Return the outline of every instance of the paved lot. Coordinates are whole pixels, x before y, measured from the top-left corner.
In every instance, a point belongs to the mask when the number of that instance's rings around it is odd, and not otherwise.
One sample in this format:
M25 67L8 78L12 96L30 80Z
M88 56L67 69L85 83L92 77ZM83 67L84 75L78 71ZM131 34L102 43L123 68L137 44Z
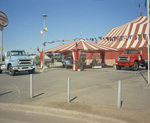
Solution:
M15 103L33 105L37 105L51 107L61 108L71 110L75 110L83 112L98 114L112 117L125 120L131 122L144 122L149 120L150 110L150 88L146 81L147 77L147 71L141 68L139 71L133 71L129 69L117 71L111 67L110 68L94 69L86 69L80 72L72 71L71 69L67 69L53 66L53 68L48 69L44 72L40 73L38 68L34 76L34 98L30 100L29 85L29 74L25 72L19 73L15 76L9 76L8 74L4 73L0 75L0 102L11 103ZM116 109L117 95L117 83L118 79L122 81L122 106L121 110ZM67 80L69 76L71 79L71 103L67 104Z
M40 73L37 69L37 72L33 75L34 79L34 96L38 96L36 97L39 98L46 96L50 97L59 94L67 92L67 85L68 77L72 78L71 79L71 91L73 91L83 89L108 83L112 83L118 81L118 80L122 80L136 76L140 76L139 72L143 72L146 70L137 71L133 71L129 70L125 71L126 70L121 71L117 71L112 68L94 69L87 69L80 72L70 70L72 69L58 68L52 68L43 73ZM29 98L30 94L29 89L30 91L30 76L27 72L23 72L21 73L17 73L17 75L15 76L10 76L6 73L0 74L0 101L2 102L17 103L21 103L26 102Z

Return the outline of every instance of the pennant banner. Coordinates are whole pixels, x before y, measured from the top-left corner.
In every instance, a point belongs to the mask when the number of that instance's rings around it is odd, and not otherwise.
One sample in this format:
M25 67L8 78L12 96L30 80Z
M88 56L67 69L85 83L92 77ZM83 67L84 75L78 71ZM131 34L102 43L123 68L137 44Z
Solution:
M139 34L135 35L131 35L127 36L128 35L124 36L120 36L106 37L91 38L86 38L87 41L95 41L97 43L98 38L100 40L104 39L103 40L107 39L105 40L109 41L125 41L129 39L134 38L134 40L140 39L143 40L144 38L144 41L147 37L147 35L145 34ZM79 38L80 39L76 38L74 39L66 40L68 39L62 40L58 40L48 41L43 43L43 46L46 46L46 43L53 44L51 43L60 42L66 42L79 40L81 39Z
M139 39L144 40L142 39L146 40L147 36L146 34L139 34L135 35L131 35L127 36L128 35L124 36L119 36L115 37L117 36L109 37L105 37L102 39L106 39L108 41L123 41L133 38L136 40Z
M66 40L68 39L63 40L59 40L47 41L43 43L43 46L46 46L46 43L53 44L51 43L60 42L66 42L79 40L81 39L76 38L74 39ZM96 43L98 39L96 38L86 38L87 41L96 41ZM101 40L103 38L101 37L97 37Z

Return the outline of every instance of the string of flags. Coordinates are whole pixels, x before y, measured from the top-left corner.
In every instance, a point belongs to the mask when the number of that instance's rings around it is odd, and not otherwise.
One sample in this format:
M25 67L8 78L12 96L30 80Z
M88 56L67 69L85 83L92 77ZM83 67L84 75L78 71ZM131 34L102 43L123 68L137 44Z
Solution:
M132 35L126 36L128 35L124 36L120 36L106 37L101 38L104 40L106 39L108 41L120 41L127 40L133 38L135 40L139 39L137 40L141 39L142 41L143 39L146 40L147 36L146 34L138 34L136 35Z
M62 42L66 42L73 41L80 40L80 37L79 39L77 38L69 40L66 39L64 40L59 40L47 41L43 43L43 46L46 46L46 43L53 44L51 43ZM96 43L98 39L96 38L86 38L87 41L96 41ZM97 37L101 40L103 38L101 37Z
M140 40L138 39L144 40L142 39L146 40L147 36L146 34L138 34L136 35L132 35L126 36L128 35L124 36L120 36L106 37L91 38L86 38L87 41L93 41L97 42L97 40L101 40L104 39L102 40L113 41L120 41L127 40L133 38L135 39L133 40L138 40L136 39ZM43 43L43 46L46 46L46 43L53 44L51 43L62 42L66 42L79 40L81 39L76 38L75 39L67 40L68 39L63 40L59 40L47 41Z

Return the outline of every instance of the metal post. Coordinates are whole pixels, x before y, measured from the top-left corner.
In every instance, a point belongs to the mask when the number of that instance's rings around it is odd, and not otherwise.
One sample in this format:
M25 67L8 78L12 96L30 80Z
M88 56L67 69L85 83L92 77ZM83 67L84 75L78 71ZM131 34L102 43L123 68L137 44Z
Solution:
M33 98L33 74L30 74L30 98Z
M71 102L70 101L70 78L68 76L68 90L67 103Z
M2 58L3 54L3 28L4 27L0 26L1 34L1 51L0 49L1 53L1 58L0 56L1 62L0 61L1 65L3 61L2 60L3 56Z
M45 52L45 20L46 18L44 16L44 24L43 33L44 37L43 44L43 69L44 71L45 62L44 64L45 60L44 58Z
M147 31L148 35L147 33L148 37L148 84L150 84L149 79L149 0L147 0L147 15L148 21L147 19L148 23L147 21L148 25L148 33Z
M118 84L118 88L117 101L117 107L120 108L121 108L121 81L119 79Z

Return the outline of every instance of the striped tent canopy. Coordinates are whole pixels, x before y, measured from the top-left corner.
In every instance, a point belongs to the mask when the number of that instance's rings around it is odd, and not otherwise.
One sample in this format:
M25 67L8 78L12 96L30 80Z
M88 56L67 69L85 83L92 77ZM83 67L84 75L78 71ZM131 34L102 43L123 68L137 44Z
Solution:
M63 45L53 48L46 50L45 49L45 53L57 52L61 53L68 52L72 52L72 51L77 49L81 52L96 52L103 51L116 50L115 48L111 48L106 46L95 44L97 43L90 42L83 39L79 40L78 40L74 42L73 42Z
M108 47L117 49L121 49L140 48L147 47L148 45L147 40L147 36L148 26L147 21L148 21L146 16L142 16L141 14L141 16L134 20L121 26L114 28L113 28L103 37L104 38L97 43L100 45L106 46Z

